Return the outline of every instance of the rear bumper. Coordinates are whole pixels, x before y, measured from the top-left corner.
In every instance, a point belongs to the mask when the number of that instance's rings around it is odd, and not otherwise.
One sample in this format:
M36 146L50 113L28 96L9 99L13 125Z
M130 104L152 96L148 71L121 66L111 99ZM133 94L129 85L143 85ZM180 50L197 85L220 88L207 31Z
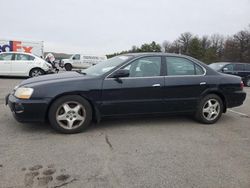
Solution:
M236 91L226 97L227 103L227 108L237 107L238 106L242 105L244 101L246 98L246 93L243 91Z
M6 96L6 103L9 107L12 112L13 115L17 121L22 122L42 122L46 120L46 115L50 99L49 101L48 97L47 99L35 100L25 100L19 99L14 96L11 94Z

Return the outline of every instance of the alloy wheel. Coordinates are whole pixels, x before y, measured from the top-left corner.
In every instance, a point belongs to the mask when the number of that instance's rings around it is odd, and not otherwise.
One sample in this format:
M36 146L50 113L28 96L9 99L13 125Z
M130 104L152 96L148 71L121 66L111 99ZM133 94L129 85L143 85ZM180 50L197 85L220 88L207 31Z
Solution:
M81 104L77 102L73 101L69 101L71 102L66 102L64 103L57 109L56 114L56 120L57 122L62 128L70 130L75 129L82 125L82 124L85 120L86 116L86 112L85 107Z
M40 75L42 75L42 74L41 70L33 70L31 74L32 77L36 77Z
M215 99L210 99L206 101L202 109L202 114L205 119L209 121L212 121L218 117L220 113L220 103Z

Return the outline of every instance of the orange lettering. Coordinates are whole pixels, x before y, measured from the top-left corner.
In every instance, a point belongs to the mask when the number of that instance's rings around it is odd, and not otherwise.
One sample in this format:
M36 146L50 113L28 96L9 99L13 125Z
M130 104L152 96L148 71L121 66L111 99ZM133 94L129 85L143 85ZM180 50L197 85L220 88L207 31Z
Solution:
M19 41L13 41L13 51L19 51L17 50L21 48L21 42Z
M33 47L23 47L24 51L27 53L31 53L31 51Z

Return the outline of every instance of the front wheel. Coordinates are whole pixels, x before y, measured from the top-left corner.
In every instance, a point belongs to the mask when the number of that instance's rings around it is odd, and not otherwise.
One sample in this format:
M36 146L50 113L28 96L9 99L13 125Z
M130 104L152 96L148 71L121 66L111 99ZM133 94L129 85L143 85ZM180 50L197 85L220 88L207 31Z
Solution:
M72 133L77 133L82 131L88 127L91 122L92 118L92 110L91 106L88 101L81 97L77 95L67 95L69 96L64 96L58 99L51 105L48 116L49 118L50 123L54 129L55 129L60 132L65 133L71 134Z
M39 68L35 68L31 70L29 74L30 77L36 77L42 75L46 74L45 73L42 69Z
M221 116L223 109L223 103L221 99L218 95L213 94L209 94L202 99L199 104L195 115L195 118L199 121L206 124L212 124L219 120L219 119Z
M64 65L66 66L64 66L66 70L67 71L71 71L72 69L72 65L68 63L66 64Z

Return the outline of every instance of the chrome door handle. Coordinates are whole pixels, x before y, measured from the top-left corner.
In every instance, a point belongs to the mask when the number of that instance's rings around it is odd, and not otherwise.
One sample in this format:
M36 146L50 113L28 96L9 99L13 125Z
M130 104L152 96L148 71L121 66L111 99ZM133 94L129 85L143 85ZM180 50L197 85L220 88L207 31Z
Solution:
M153 84L152 87L160 87L160 84Z
M206 82L201 82L200 85L206 85Z

